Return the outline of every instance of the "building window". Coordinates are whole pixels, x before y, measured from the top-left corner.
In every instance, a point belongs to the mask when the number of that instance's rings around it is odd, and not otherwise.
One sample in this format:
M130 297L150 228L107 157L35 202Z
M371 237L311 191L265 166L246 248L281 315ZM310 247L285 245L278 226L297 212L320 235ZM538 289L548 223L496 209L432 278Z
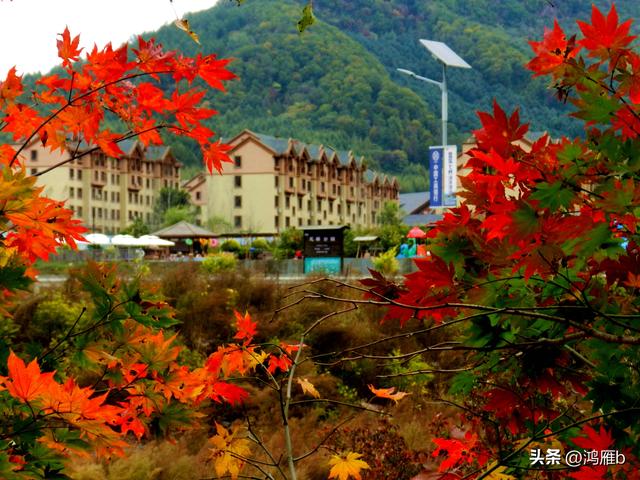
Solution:
M36 175L38 171L38 169L37 168L33 168L30 170L31 174L32 175Z
M285 227L290 227L290 217L285 217Z
M70 187L69 190L69 194L70 198L74 198L75 190L74 192L74 187Z
M78 170L77 173L77 179L80 180L82 179L82 170Z
M285 198L285 208L290 208L290 197L288 194Z
M197 201L201 200L201 192L195 192L195 198Z
M238 188L242 186L242 177L238 175L237 175L235 176L234 177L234 186Z
M278 187L279 185L279 178L277 175L275 178L274 176L275 187Z
M150 187L150 180L148 177L146 180L146 188L149 189Z
M276 196L274 198L274 204L276 208L279 207L279 198L280 197Z
M77 214L78 216L82 216L83 215L83 211L82 206L78 206L77 209Z
M278 216L275 216L274 219L274 225L276 229L279 228L279 220Z
M325 193L323 192L325 192L325 183L323 182L321 182L321 192Z
M82 188L78 188L77 191L77 198L81 199L82 197L83 191L82 193Z
M38 152L35 150L31 150L30 153L30 159L33 161L37 161Z
M102 171L104 172L101 172L101 180L106 183L107 179L107 177L106 172Z
M300 218L298 218L298 226L302 226L302 219Z
M242 157L240 156L234 156L234 167L237 168L241 168L242 164Z
M234 207L237 208L241 208L242 206L242 197L240 196L234 196Z
M70 168L72 169L69 169L69 177L70 179L74 179L74 175L75 173L74 169Z
M289 187L292 188L294 187L294 181L293 177L290 177L289 180Z
M234 216L234 224L235 228L241 228L242 226L242 217L240 216Z
M300 188L304 191L306 187L306 183L305 179L302 179L301 184L302 188Z
M303 202L302 197L298 197L298 206L299 210L302 210L303 208Z

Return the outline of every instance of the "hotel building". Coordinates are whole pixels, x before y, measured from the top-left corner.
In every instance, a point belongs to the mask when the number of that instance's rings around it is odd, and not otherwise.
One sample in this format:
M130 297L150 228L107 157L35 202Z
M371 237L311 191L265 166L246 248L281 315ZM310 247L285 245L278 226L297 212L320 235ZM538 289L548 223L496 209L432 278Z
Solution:
M200 209L200 222L205 225L208 219L216 217L226 220L237 234L244 232L261 235L275 235L285 228L326 225L346 225L368 227L377 224L377 215L386 201L398 202L398 180L368 170L363 158L355 158L352 152L337 151L328 147L305 144L297 140L273 137L245 130L227 142L233 148L228 152L234 164L225 164L222 174L200 173L182 185L190 192L192 203Z

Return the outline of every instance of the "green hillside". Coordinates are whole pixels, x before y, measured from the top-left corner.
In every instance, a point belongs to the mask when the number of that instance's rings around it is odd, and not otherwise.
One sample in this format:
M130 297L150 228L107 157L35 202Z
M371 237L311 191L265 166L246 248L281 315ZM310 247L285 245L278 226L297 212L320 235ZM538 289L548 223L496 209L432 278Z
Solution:
M223 136L230 136L245 128L278 136L298 138L308 143L320 143L340 149L350 149L368 159L370 165L388 172L403 173L405 188L426 188L426 171L424 166L428 148L439 138L439 113L433 111L411 89L396 84L375 56L341 30L320 21L301 36L295 27L301 9L293 2L264 0L259 2L246 2L240 7L225 2L210 10L189 17L192 27L200 36L202 47L198 47L183 33L172 27L164 27L154 35L168 48L176 48L191 54L199 49L235 59L230 68L241 78L231 84L227 94L211 91L211 104L222 113L213 119L213 129ZM177 153L188 165L199 161L185 144L174 144Z
M235 59L230 68L241 78L231 84L228 93L209 92L211 104L222 113L211 121L215 131L227 138L245 128L277 136L298 138L308 143L320 143L340 149L350 149L368 159L370 166L400 176L403 191L426 188L426 162L428 146L439 143L440 94L438 88L396 73L398 66L438 80L441 74L439 65L418 42L419 37L444 41L473 66L472 70L449 69L449 141L460 144L478 124L476 111L490 109L494 97L507 109L520 108L522 118L530 123L531 131L548 130L553 136L582 134L578 124L566 115L572 108L557 101L543 79L533 79L524 66L531 56L527 40L540 40L545 26L551 27L556 16L567 31L576 31L575 18L589 19L591 3L580 0L499 0L319 0L313 4L318 21L300 36L296 28L304 0L245 0L240 7L234 2L222 1L217 7L189 16L192 27L200 36L202 47L171 25L151 34L167 47L191 54L201 51ZM175 151L187 165L200 165L196 150L189 144L172 140ZM640 16L640 4L634 1L617 2L620 17ZM594 3L607 12L610 1L598 0Z

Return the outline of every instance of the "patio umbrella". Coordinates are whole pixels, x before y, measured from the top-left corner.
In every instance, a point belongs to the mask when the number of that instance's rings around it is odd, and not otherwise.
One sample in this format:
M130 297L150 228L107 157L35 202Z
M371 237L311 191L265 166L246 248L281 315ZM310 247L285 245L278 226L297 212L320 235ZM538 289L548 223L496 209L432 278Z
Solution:
M96 245L108 245L111 243L109 237L106 235L99 233L93 233L85 235L85 238L89 244Z
M407 238L416 238L418 239L425 238L427 235L423 230L416 226L417 227L413 227L409 232L408 231Z
M139 238L140 246L156 247L165 246L171 246L175 245L175 242L163 239L153 235L144 235Z
M117 246L139 246L140 244L139 239L136 238L130 235L115 235L111 240L111 244Z

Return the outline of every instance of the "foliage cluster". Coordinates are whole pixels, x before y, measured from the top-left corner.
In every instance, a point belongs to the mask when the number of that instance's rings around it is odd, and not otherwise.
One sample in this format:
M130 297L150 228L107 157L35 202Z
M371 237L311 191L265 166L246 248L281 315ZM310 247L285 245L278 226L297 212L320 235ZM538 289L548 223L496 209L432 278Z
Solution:
M237 265L237 260L234 254L230 252L217 253L209 254L201 263L203 269L207 272L213 274L218 274L233 271Z

